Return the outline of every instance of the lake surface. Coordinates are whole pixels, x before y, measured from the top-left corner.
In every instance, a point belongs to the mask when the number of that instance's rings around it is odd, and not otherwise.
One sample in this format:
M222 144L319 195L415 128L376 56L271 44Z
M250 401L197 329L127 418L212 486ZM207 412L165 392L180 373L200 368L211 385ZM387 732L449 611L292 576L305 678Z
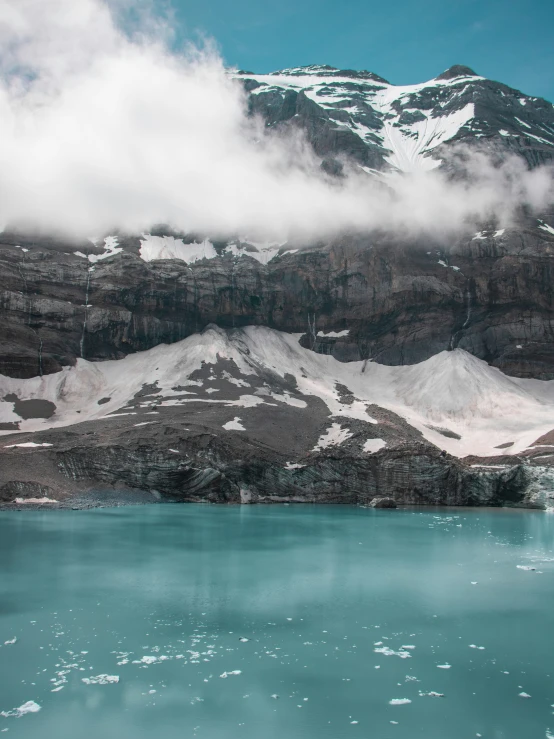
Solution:
M554 516L542 512L462 509L376 511L343 506L246 506L160 505L84 511L0 512L0 712L0 731L24 739L147 739L323 739L327 738L424 739L544 739L554 734Z

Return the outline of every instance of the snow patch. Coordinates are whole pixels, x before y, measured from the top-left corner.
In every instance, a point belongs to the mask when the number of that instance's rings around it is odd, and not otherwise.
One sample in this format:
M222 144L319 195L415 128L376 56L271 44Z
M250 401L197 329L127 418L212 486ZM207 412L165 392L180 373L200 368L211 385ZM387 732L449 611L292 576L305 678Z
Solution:
M3 448L13 448L15 447L24 448L51 447L54 444L48 443L24 442L15 444L7 445Z
M21 498L17 497L14 502L19 505L24 504L38 504L57 503L58 501L51 499L47 497L37 498Z
M333 423L320 438L312 451L319 451L328 447L342 444L353 435L347 428L343 428L339 423Z
M386 442L382 439L378 438L367 439L363 446L363 451L369 453L375 453L386 446Z
M235 417L233 420L228 422L222 426L226 430L231 430L246 431L245 427L243 426L239 417Z
M547 224L543 221L539 221L540 225L539 224L538 228L552 235L554 235L554 228Z
M350 332L349 328L338 332L332 331L326 333L322 331L318 331L317 334L318 337L331 338L338 338L348 336Z
M143 260L148 262L153 260L168 259L177 259L185 262L188 264L204 259L211 259L216 257L217 253L213 245L209 240L205 240L199 243L195 242L185 244L183 239L177 239L171 236L155 236L148 234L144 234L140 242L140 256Z

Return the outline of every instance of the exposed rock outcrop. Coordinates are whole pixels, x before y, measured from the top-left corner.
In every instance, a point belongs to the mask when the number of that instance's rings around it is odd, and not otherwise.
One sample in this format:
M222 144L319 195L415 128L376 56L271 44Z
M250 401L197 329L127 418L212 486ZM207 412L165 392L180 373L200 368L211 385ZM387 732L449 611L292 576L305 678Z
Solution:
M554 235L538 228L536 220L501 234L491 231L476 240L471 234L453 243L417 243L381 236L346 238L332 244L278 255L265 265L247 255L236 258L229 254L188 264L179 260L144 261L139 255L140 239L120 237L125 250L92 265L86 260L71 253L83 245L45 242L20 235L0 234L0 339L3 349L0 359L0 373L17 378L52 373L82 357L92 360L119 358L127 354L185 338L212 322L227 328L258 324L285 331L305 333L302 345L345 361L370 358L384 364L409 364L423 360L443 350L460 347L517 377L554 378L554 273ZM28 253L14 247L26 243Z

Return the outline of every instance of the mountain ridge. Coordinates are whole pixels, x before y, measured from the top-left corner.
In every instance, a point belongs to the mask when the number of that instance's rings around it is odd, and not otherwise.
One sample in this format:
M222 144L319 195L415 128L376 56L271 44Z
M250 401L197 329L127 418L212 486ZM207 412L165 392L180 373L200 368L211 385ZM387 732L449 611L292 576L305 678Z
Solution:
M481 77L468 67L454 65L431 80L413 85L393 85L372 72L341 70L320 64L277 71L266 75L235 73L247 92L250 112L261 116L269 127L299 125L316 153L324 157L346 156L358 164L378 171L389 168L405 171L440 167L439 157L447 153L449 143L482 144L492 155L499 156L513 153L524 158L530 168L554 161L554 105L543 99L526 95L501 83ZM434 160L430 155L434 150L437 156Z

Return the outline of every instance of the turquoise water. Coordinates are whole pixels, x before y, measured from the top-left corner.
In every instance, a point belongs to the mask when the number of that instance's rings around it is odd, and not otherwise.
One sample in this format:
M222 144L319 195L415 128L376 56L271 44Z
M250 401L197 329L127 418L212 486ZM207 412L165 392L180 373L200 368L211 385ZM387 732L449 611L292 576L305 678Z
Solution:
M554 516L531 511L421 510L378 511L334 506L217 507L196 505L160 505L84 511L5 512L0 514L0 710L8 714L32 700L41 710L0 717L0 729L10 737L53 739L178 739L324 739L329 738L424 739L543 739L554 731ZM94 683L101 674L119 678L119 682Z

